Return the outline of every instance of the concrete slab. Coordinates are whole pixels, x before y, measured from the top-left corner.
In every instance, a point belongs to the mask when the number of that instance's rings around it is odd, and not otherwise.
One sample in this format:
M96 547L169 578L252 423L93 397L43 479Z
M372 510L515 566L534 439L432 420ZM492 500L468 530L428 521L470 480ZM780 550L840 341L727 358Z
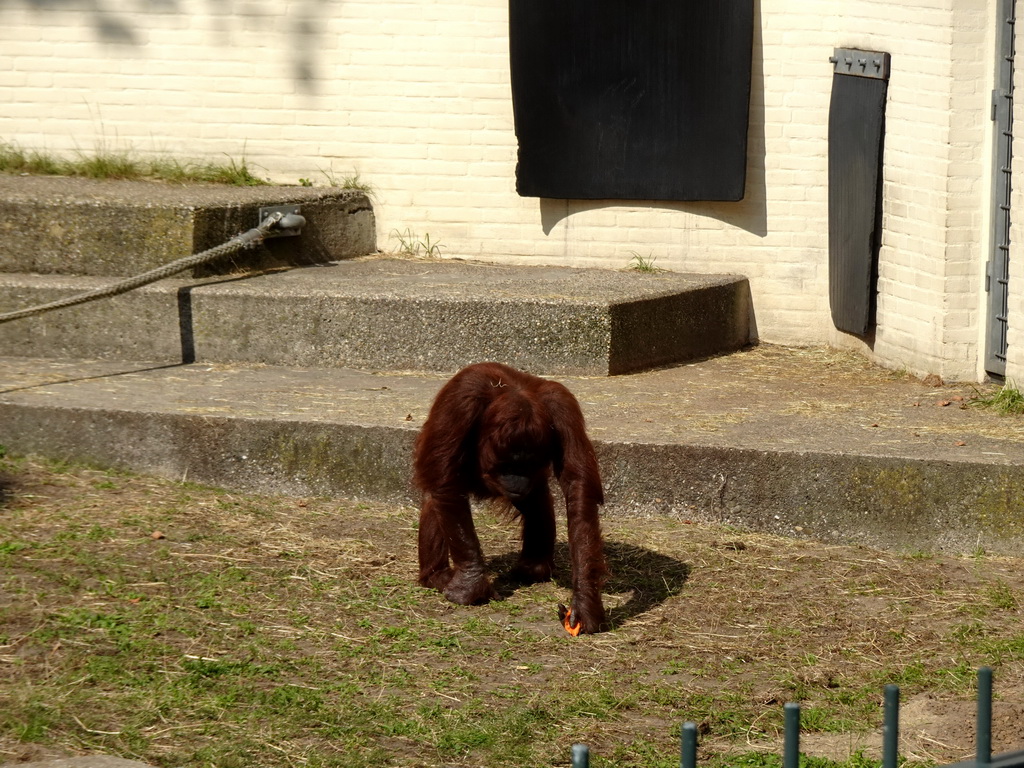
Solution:
M367 370L453 371L470 362L495 358L543 374L619 374L738 349L750 339L750 300L747 279L738 276L627 272L549 267L507 267L468 262L367 258L246 277L162 281L113 298L0 324L0 354L60 358L142 359L169 362L241 362L285 366L350 367ZM8 274L0 276L0 313L48 302L108 284L103 278Z
M713 520L789 535L898 548L1019 553L1024 545L1024 418L1000 416L965 405L974 393L972 385L935 387L879 370L851 355L762 345L739 353L652 372L619 377L559 377L579 396L599 453L608 499L606 515L665 514L696 520ZM108 361L70 362L9 358L0 360L0 442L10 450L92 462L250 491L307 495L341 495L411 503L410 458L413 439L446 375L374 374L342 369L309 370L229 365L132 365Z
M134 275L218 245L259 224L259 207L298 203L307 222L301 237L275 239L219 262L197 268L196 274L220 274L285 265L320 263L376 252L376 226L371 204L364 193L355 190L277 186L242 187L200 184L179 185L147 181L125 181L0 174L0 272L106 276Z

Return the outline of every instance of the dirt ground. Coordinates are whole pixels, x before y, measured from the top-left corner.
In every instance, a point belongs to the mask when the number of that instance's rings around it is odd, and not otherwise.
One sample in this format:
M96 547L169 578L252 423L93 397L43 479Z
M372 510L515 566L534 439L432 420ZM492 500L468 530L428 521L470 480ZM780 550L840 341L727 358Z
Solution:
M700 726L703 755L779 749L782 704L799 699L806 711L802 751L842 762L858 750L878 754L883 685L902 685L901 753L909 759L943 763L970 756L974 749L974 671L984 663L995 668L994 751L1024 748L1024 571L1022 560L977 553L971 557L823 545L664 517L604 517L606 548L613 573L605 592L613 630L591 637L569 638L556 621L556 605L569 597L566 546L559 544L559 574L552 584L517 586L502 578L516 552L515 527L481 509L478 526L502 599L485 606L460 607L414 585L416 510L335 499L259 497L33 460L0 459L0 696L15 714L34 694L61 701L61 708L32 739L0 716L0 763L103 750L161 765L200 764L187 742L199 715L162 716L167 728L139 724L137 742L107 734L127 732L138 705L125 698L124 681L77 700L79 665L111 639L97 623L56 640L42 628L66 625L70 610L137 618L180 615L177 634L160 634L163 668L180 667L180 658L219 659L238 654L237 626L252 624L248 637L288 637L305 661L316 660L317 676L350 681L369 702L397 695L393 711L415 721L427 700L458 709L478 701L482 711L511 707L519 697L551 712L573 696L598 691L606 709L553 716L548 755L581 740L615 765L643 765L641 742L671 756L681 721L693 718ZM468 747L426 760L424 729L411 736L365 737L387 753L386 765L500 765L501 758ZM319 736L312 730L303 740L275 742L298 751L286 764L304 765ZM198 578L222 604L180 612L197 594L190 585ZM216 582L229 566L243 575L245 589ZM399 681L386 675L396 668L413 671ZM377 659L358 656L362 647L374 647ZM414 643L382 642L400 637L420 639Z

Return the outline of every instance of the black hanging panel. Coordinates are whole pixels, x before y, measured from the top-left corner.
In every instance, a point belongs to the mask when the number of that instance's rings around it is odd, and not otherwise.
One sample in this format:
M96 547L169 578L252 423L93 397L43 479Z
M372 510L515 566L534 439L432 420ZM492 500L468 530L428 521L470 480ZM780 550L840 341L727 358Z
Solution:
M837 50L830 105L828 135L829 294L833 324L840 330L859 335L865 335L874 324L877 264L881 227L881 170L889 55L875 52Z
M586 199L740 200L744 193L754 0L509 0L511 73L515 128L519 143L517 190L521 196Z

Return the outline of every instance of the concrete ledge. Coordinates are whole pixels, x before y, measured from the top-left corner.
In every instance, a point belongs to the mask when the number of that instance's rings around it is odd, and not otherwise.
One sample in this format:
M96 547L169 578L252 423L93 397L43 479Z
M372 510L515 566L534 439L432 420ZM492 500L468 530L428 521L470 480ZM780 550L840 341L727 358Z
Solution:
M610 515L671 515L696 521L711 520L798 537L906 549L1019 553L1024 542L1024 443L1020 421L948 404L958 389L931 389L918 382L889 380L862 367L844 371L841 365L814 368L798 353L775 357L759 349L682 367L626 377L563 379L581 401L599 455ZM228 366L127 367L114 363L61 363L7 359L0 366L0 443L12 451L90 462L247 491L304 495L334 495L413 504L410 471L413 440L445 375L377 375L345 370L290 370Z
M788 535L884 547L969 552L980 546L990 552L1019 553L1024 539L1024 466L989 466L966 462L843 454L775 452L693 445L665 445L595 441L606 487L607 514L669 514L699 521L716 521ZM240 490L272 494L341 496L413 504L415 499L410 480L410 463L416 429L408 427L153 413L107 408L33 407L0 402L4 444L18 453L32 452Z
M471 362L495 359L542 374L621 374L738 349L750 341L750 297L746 278L539 267L503 267L452 261L434 262L373 258L249 277L202 281L166 280L124 295L0 325L0 350L8 355L62 358L139 359L169 362L245 362L284 366L349 367L367 370L453 371ZM0 274L0 313L48 302L109 283L101 278Z
M0 272L105 276L134 275L215 246L257 225L260 206L298 203L307 222L302 237L273 239L222 262L206 265L196 274L221 274L242 269L263 269L277 266L320 263L376 252L376 225L370 201L363 192L335 188L267 187L242 187L197 184L183 185L141 181L118 181L47 177L23 177L0 174Z
M1024 542L1024 465L986 465L953 458L913 458L897 455L877 456L856 452L813 452L690 445L600 444L599 453L610 509L682 514L695 520L709 520L792 536L808 536L818 540L911 550L939 550L967 553L979 550L1018 555Z

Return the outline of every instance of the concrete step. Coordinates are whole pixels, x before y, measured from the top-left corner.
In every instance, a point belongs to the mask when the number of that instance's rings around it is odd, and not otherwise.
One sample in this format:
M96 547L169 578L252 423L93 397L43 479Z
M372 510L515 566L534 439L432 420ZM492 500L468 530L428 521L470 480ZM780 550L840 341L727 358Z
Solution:
M931 387L875 369L855 357L816 350L794 350L764 345L730 355L626 377L559 377L580 399L600 460L607 496L606 515L667 514L694 521L711 520L789 535L894 548L1019 553L1024 542L1024 421L965 406L973 387ZM373 374L343 369L293 369L231 365L151 365L103 361L80 362L0 358L0 441L9 451L85 461L242 490L303 495L338 495L413 504L409 464L414 438L445 375Z
M100 276L131 276L218 245L259 224L259 207L297 203L307 221L301 238L277 238L218 262L197 268L197 275L219 274L287 265L321 263L376 252L376 226L371 203L363 192L338 188L312 188L281 186L244 187L200 184L179 185L156 182L0 175L0 272Z
M84 358L170 362L260 363L277 366L348 367L367 370L452 371L468 363L494 359L542 374L621 374L739 349L751 340L748 282L742 277L538 267L503 267L467 262L366 258L255 275L188 280L168 279L116 297L0 324L0 355L75 359ZM49 302L113 282L108 278L0 273L0 313Z

